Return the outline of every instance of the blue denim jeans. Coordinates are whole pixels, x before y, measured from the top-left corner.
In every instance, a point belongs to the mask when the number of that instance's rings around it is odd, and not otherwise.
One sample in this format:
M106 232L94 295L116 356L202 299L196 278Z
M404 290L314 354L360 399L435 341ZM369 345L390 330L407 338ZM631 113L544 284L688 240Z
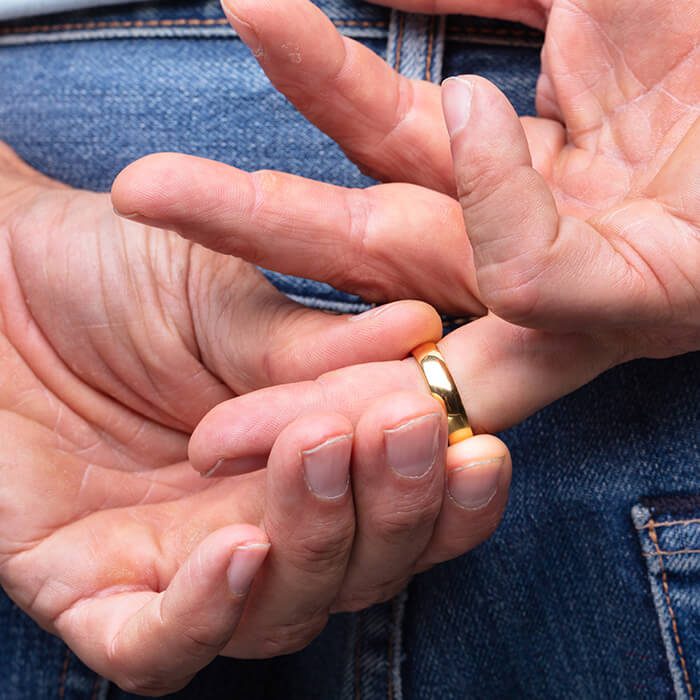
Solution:
M302 653L262 662L216 661L175 697L419 699L428 698L691 698L700 694L700 354L660 362L640 361L618 368L506 433L516 467L508 510L498 534L474 552L419 577L396 600L355 615L336 615L320 638ZM246 169L275 168L352 187L370 184L330 140L307 123L275 91L225 21L216 2L183 1L48 17L0 25L0 136L42 172L76 186L105 190L122 166L149 152L174 149L224 161ZM355 0L316 0L342 32L365 43L406 75L436 81L451 73L480 73L500 85L521 113L532 113L541 35L520 26L467 18L435 18L392 11ZM0 594L0 698L124 698L128 696L85 668L60 641L44 633ZM345 311L362 309L363 301L314 282L269 275L280 288L306 304Z

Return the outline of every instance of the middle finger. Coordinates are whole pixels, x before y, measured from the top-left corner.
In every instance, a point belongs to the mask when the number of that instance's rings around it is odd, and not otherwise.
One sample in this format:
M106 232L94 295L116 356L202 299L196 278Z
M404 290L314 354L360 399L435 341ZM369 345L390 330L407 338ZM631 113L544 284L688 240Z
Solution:
M392 597L401 590L412 575L417 561L430 540L443 500L447 438L446 416L437 402L429 396L414 391L386 395L370 407L363 415L357 425L353 461L353 488L356 516L356 534L351 557L341 591L334 607L341 610L359 610Z

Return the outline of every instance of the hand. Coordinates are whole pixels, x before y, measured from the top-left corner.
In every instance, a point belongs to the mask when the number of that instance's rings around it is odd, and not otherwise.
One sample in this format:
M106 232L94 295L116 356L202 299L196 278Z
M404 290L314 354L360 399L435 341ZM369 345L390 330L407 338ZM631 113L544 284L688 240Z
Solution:
M4 147L0 149L0 498L0 583L13 599L47 629L61 636L89 666L131 691L156 694L178 689L218 654L253 657L291 652L304 646L323 628L330 609L357 609L395 594L414 572L477 545L496 527L507 497L511 460L501 442L486 435L451 450L450 459L473 466L452 476L450 498L445 489L445 422L435 402L423 392L394 394L373 403L356 427L332 409L306 416L284 428L274 442L267 469L232 479L201 479L186 461L187 438L199 419L218 402L277 381L299 380L358 359L402 357L418 342L441 331L438 317L424 304L401 303L352 321L299 308L277 293L248 263L191 245L172 232L158 231L115 217L108 196L73 190L40 176ZM386 440L388 464L379 456Z
M314 276L380 300L415 294L449 311L475 313L480 303L492 313L447 337L441 344L477 428L491 432L507 427L615 365L642 356L663 357L700 348L699 279L700 260L697 150L700 143L698 93L700 19L693 2L628 4L604 0L569 2L427 2L404 0L405 9L465 11L523 20L546 28L542 75L538 88L539 118L518 120L503 96L483 80L450 81L444 89L447 116L453 130L453 160L438 87L400 78L374 53L339 35L319 10L305 0L276 3L240 0L228 10L233 25L253 49L270 78L310 119L337 140L354 161L381 179L411 181L416 185L385 184L359 193L281 176L267 177L255 200L240 184L240 173L202 162L194 163L201 186L190 192L187 211L147 185L174 170L166 158L142 162L131 169L132 205L146 220L162 217L190 238L214 241L219 250L234 252L251 244L254 225L268 234L255 240L259 256L271 267L294 273L298 258L288 250L278 256L272 245L277 229L322 228L328 251L357 243L359 253L341 268L330 253L317 255ZM346 386L368 388L359 396L346 396L344 411L354 421L367 402L385 392L422 384L410 361L401 376L386 377L381 367L343 370L323 379L318 392L308 391L302 404L285 398L291 387L266 390L217 407L197 431L189 449L195 467L205 470L213 459L266 454L282 414L291 417L328 404L325 396ZM290 209L285 188L294 192L302 208ZM216 178L219 187L208 196L204 184Z

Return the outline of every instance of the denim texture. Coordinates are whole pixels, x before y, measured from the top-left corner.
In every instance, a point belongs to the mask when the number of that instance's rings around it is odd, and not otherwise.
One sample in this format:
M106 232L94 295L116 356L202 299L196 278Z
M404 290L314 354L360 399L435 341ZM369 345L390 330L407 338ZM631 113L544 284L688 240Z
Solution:
M648 567L649 578L677 697L689 700L693 698L700 676L700 560L700 496L684 498L679 497L647 499L633 508L633 516Z
M700 686L700 506L700 467L699 354L659 362L635 362L610 372L505 434L515 465L511 499L503 524L494 538L470 554L417 578L400 598L358 614L334 616L324 634L302 653L274 660L246 662L219 659L174 698L318 699L583 698L694 698ZM225 20L216 1L144 4L0 24L0 135L37 169L75 186L106 190L118 170L149 151L176 150L220 160L248 170L275 168L347 186L371 184L327 137L305 122L273 88ZM499 84L521 114L533 114L541 35L522 26L471 18L435 18L396 12L355 0L317 0L342 33L359 39L407 76L433 80L456 73L479 73ZM0 595L0 698L130 698L89 671L58 641L43 632ZM365 309L363 301L320 284L269 273L270 279L293 298L310 305L342 311Z

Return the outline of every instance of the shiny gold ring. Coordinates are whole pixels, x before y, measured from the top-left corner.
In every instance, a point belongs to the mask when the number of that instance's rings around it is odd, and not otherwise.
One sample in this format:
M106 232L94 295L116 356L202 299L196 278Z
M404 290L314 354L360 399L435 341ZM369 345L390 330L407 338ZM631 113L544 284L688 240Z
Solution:
M449 444L452 445L472 437L473 433L461 398L451 374L443 357L434 343L425 343L411 351L423 374L431 394L443 405L448 417L448 436Z

